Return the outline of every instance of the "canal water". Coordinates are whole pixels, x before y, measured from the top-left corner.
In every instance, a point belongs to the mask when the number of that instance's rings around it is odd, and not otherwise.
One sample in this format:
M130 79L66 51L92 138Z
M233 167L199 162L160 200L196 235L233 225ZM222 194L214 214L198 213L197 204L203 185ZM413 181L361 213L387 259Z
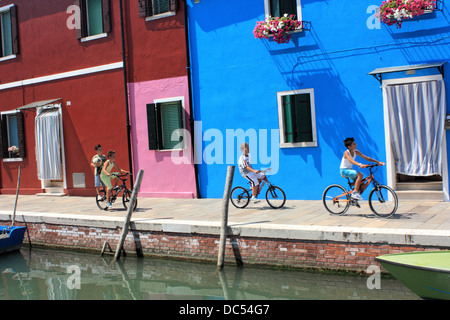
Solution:
M263 300L270 299L289 300L293 299L300 300L306 299L323 300L375 300L379 299L410 300L419 298L395 279L381 278L379 289L369 289L367 285L368 276L341 275L249 267L237 267L231 264L226 264L222 272L217 272L215 264L211 264L129 256L117 263L112 261L112 256L101 256L97 254L47 249L23 248L18 252L0 256L0 300L179 300Z

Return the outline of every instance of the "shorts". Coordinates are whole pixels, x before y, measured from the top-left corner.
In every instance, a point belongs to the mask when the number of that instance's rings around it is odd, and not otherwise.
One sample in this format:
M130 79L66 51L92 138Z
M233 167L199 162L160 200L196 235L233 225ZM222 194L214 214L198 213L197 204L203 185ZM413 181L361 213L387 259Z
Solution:
M113 188L112 186L111 179L115 179L117 177L111 177L105 174L101 174L101 176L100 176L102 181L107 188L108 190ZM111 174L118 174L118 172L111 172Z
M356 181L357 177L357 171L356 171L352 169L346 169L341 168L340 171L341 176L349 178L353 180L354 181Z
M259 179L261 179L261 181L264 177L264 175L260 173L249 172L245 174L243 174L243 177L249 180L252 187L257 186L259 186Z
M104 186L102 187L105 187L105 185L102 180L101 181L100 175L95 175L95 186L96 188Z

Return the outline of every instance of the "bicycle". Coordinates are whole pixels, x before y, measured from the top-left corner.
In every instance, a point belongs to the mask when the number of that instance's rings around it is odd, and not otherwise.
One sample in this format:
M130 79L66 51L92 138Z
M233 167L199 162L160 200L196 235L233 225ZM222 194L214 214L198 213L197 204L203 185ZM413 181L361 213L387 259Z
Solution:
M270 183L265 174L265 172L270 171L270 167L268 170L259 171L264 174L264 178L262 179L255 197L257 197L265 184L267 183L268 189L266 192L266 200L269 205L273 208L278 209L283 207L286 201L286 197L284 192L281 188ZM230 194L230 199L232 204L237 208L243 209L249 204L252 192L251 188L246 189L242 186L238 186L233 188Z
M132 194L132 189L128 189L126 185L126 181L128 180L128 175L131 175L131 173L121 174L115 174L111 174L111 175L119 178L122 182L120 186L116 186L112 189L111 194L110 200L111 204L114 203L119 193L123 191L122 202L125 209L128 209L128 203L130 202ZM105 188L98 191L100 196L96 196L96 203L98 207L102 210L108 210L106 192ZM135 204L133 210L135 210L137 206L137 198Z
M395 214L398 208L398 197L393 189L385 185L381 185L375 178L373 168L378 166L378 164L368 166L370 174L366 178L362 180L359 192L362 194L371 182L374 185L368 197L368 201L370 209L376 216L384 218L390 218ZM338 184L334 184L327 187L324 192L322 198L324 206L331 214L342 215L347 212L350 206L355 206L360 207L358 200L351 198L351 194L354 186L354 182L347 178L349 188L348 190Z

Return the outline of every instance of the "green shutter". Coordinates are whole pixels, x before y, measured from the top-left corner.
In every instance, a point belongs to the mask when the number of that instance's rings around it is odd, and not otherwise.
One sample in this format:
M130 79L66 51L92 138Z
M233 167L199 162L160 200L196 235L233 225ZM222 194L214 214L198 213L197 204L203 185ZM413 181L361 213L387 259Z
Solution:
M0 158L6 158L8 157L7 146L7 142L6 123L6 116L4 116L0 115Z
M173 131L183 127L182 124L181 101L177 101L173 102L161 103L161 114L163 145L163 149L173 149L176 145L180 143L182 139L180 137L174 141L171 140L172 135Z
M25 158L26 156L25 137L24 126L25 128L24 121L24 117L22 112L19 112L16 114L17 118L17 131L18 137L19 157L21 158Z
M270 15L273 17L279 17L280 15L280 5L279 0L270 0Z
M270 0L270 9L271 9L270 13L272 17L281 17L285 14L287 13L289 15L293 14L297 17L297 7L296 0Z
M297 142L308 142L313 141L312 128L311 113L311 109L310 94L299 94L295 96L296 119L297 135Z
M12 40L11 25L11 18L10 11L6 11L6 12L1 13L1 28L2 50L2 56L8 56L13 54Z
M17 10L17 6L13 6L10 10L11 27L12 47L12 54L19 54L19 34L18 25Z
M291 96L287 95L289 96L282 96L282 100L284 113L285 117L284 118L284 122L285 142L293 143L294 141L293 120L292 113Z
M158 144L159 146L158 139L158 123L157 118L158 120L156 109L156 104L152 103L153 104L147 104L147 116L148 134L149 146L149 150L158 150Z
M103 22L102 1L100 0L87 0L87 10L88 32L88 36L96 35L99 34L103 33Z

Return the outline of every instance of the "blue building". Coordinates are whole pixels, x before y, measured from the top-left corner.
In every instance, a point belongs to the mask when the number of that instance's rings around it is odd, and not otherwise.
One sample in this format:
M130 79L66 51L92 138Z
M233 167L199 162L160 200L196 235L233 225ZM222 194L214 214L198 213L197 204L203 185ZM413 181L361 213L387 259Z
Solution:
M376 172L377 178L402 194L404 189L418 189L413 195L414 199L434 197L440 200L449 200L449 185L450 133L445 128L445 115L450 113L445 98L449 91L450 27L450 7L440 0L436 9L402 23L401 28L380 23L375 15L383 0L232 0L228 1L188 0L188 26L195 128L195 141L200 193L204 198L220 198L223 194L227 165L236 165L240 154L239 145L243 141L249 142L254 167L273 167L271 180L285 190L288 199L320 200L324 189L332 183L347 184L338 171L345 147L342 141L347 137L354 137L361 152L387 164ZM303 23L303 30L292 32L289 43L278 43L272 39L256 39L253 33L256 23L268 16L281 16L285 13L292 14ZM234 185L247 183L236 171Z

